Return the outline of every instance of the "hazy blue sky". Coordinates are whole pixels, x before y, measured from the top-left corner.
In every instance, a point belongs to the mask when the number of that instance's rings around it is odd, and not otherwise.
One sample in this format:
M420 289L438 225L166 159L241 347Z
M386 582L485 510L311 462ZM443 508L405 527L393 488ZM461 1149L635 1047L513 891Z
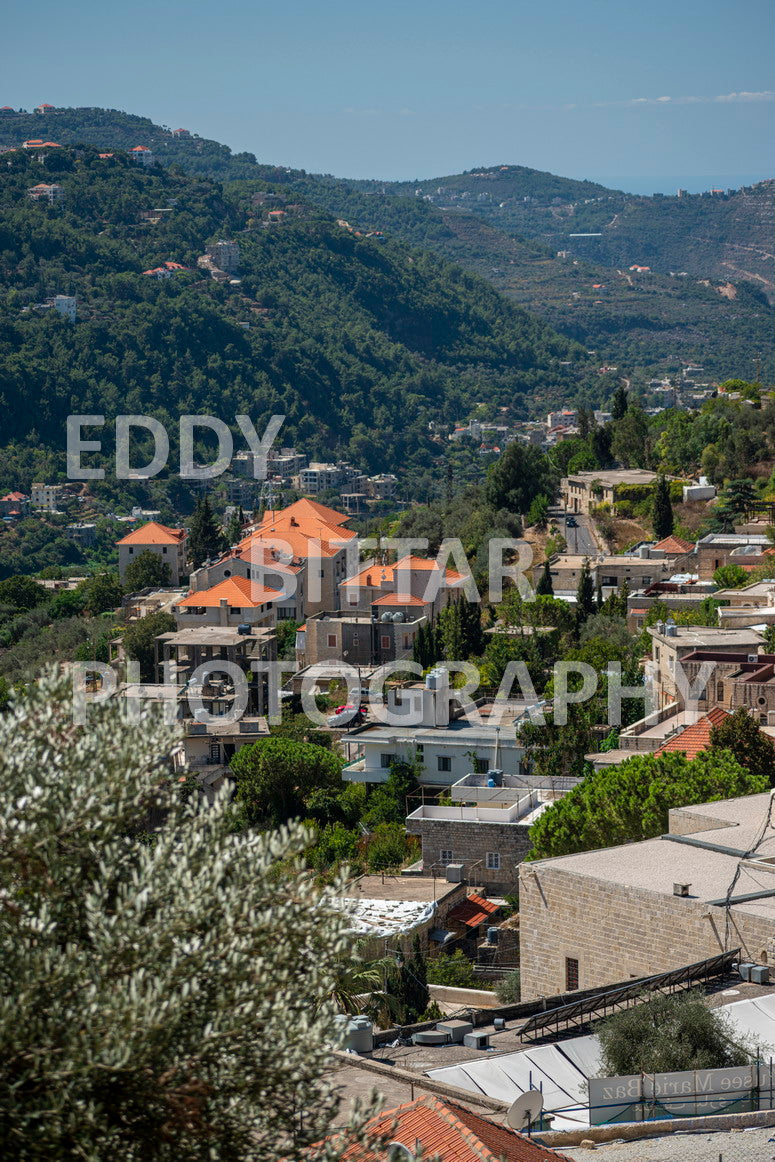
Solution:
M76 5L5 0L0 103L29 108L39 103L118 107L255 152L260 160L342 175L393 178L430 177L490 163L514 163L618 184L625 175L631 188L672 188L678 179L731 184L775 175L772 153L775 136L774 0L656 0L635 4L630 0L494 0L478 5L457 0L397 0L377 5L366 0L214 2L82 0Z

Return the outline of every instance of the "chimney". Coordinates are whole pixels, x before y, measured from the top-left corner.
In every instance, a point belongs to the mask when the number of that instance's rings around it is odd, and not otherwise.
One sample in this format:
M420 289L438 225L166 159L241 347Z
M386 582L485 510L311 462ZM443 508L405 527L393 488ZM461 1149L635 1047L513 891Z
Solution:
M219 617L218 624L221 626L227 626L229 617L229 606L227 598L221 598L219 602Z

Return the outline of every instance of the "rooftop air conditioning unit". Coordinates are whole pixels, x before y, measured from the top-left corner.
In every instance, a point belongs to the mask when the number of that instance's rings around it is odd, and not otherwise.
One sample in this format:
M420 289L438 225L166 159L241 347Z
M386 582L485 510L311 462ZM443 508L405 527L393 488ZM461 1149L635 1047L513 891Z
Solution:
M755 663L758 659L758 655L756 654L749 654L747 659L749 663Z
M461 863L451 863L446 865L446 876L447 882L454 883L459 883L463 881L463 877L464 865Z
M673 892L674 896L683 897L688 897L691 884L674 882L673 887Z

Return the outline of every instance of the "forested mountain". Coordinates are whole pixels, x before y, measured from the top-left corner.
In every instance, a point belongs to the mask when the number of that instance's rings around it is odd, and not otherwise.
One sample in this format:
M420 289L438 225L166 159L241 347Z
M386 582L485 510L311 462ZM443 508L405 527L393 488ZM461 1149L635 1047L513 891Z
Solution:
M142 143L164 164L223 180L262 180L269 194L314 205L364 231L379 230L410 245L434 251L487 279L508 296L546 320L553 327L596 352L599 362L622 364L632 373L677 372L682 363L701 362L711 378L750 372L752 357L759 356L764 377L775 378L775 315L766 298L775 296L775 264L771 244L775 223L775 189L772 182L726 197L642 198L518 166L484 167L456 176L406 183L349 180L257 163L253 154L234 154L224 145L194 136L178 136L149 120L117 111L86 108L59 111L46 115L11 113L0 114L0 146L14 146L29 137L51 136L62 143L90 142L105 148L130 149ZM631 266L650 267L646 272L629 271ZM586 232L600 237L569 237Z
M525 414L527 396L557 400L572 394L587 367L586 352L503 298L485 282L432 254L411 251L399 240L360 236L308 203L268 201L264 183L237 182L229 186L158 167L143 168L122 153L106 157L87 147L7 152L0 167L0 403L4 417L3 441L63 449L67 414L152 413L173 431L181 413L209 413L232 423L236 413L248 413L259 430L272 413L287 415L282 440L326 457L339 452L365 468L387 470L440 455L429 424L447 425L468 415L477 400L504 407L512 417ZM239 242L239 282L218 282L196 264L207 243L225 237ZM55 294L77 295L78 318L74 325L44 305ZM41 182L62 186L61 202L31 201L27 190ZM17 457L5 456L0 487L19 486ZM167 263L177 264L158 278L151 272Z

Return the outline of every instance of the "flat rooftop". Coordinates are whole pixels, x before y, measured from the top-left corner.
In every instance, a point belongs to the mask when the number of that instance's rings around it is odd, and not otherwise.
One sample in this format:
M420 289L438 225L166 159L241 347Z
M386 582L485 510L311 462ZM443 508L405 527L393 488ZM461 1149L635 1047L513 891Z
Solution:
M657 479L657 474L648 470L636 469L619 469L617 470L601 470L581 472L569 474L567 479L574 483L578 483L588 486L594 481L600 482L604 487L619 484L648 484Z
M775 830L767 825L755 856L741 862L741 856L754 845L767 819L770 805L769 792L718 803L697 805L693 814L708 820L709 826L685 836L667 836L619 846L534 862L529 866L540 882L542 868L562 871L612 884L628 889L673 897L673 883L690 884L688 899L698 902L717 903L724 900L738 870L731 906L734 910L775 922ZM740 900L746 895L771 891L773 895L754 900ZM711 850L703 844L712 844L727 850Z
M449 883L446 879L432 877L381 875L377 874L358 877L347 885L345 893L346 897L356 899L385 900L427 902L441 899L449 893L459 891L461 885Z
M275 636L275 627L261 627L251 626L250 633L240 633L237 627L224 627L212 625L201 625L196 627L189 627L160 635L158 640L177 646L233 646L245 641L268 640Z
M676 633L669 636L663 632L659 633L654 626L649 626L648 631L652 638L669 644L676 643L698 649L707 648L757 646L765 641L761 633L750 628L722 628L695 626L676 626Z

